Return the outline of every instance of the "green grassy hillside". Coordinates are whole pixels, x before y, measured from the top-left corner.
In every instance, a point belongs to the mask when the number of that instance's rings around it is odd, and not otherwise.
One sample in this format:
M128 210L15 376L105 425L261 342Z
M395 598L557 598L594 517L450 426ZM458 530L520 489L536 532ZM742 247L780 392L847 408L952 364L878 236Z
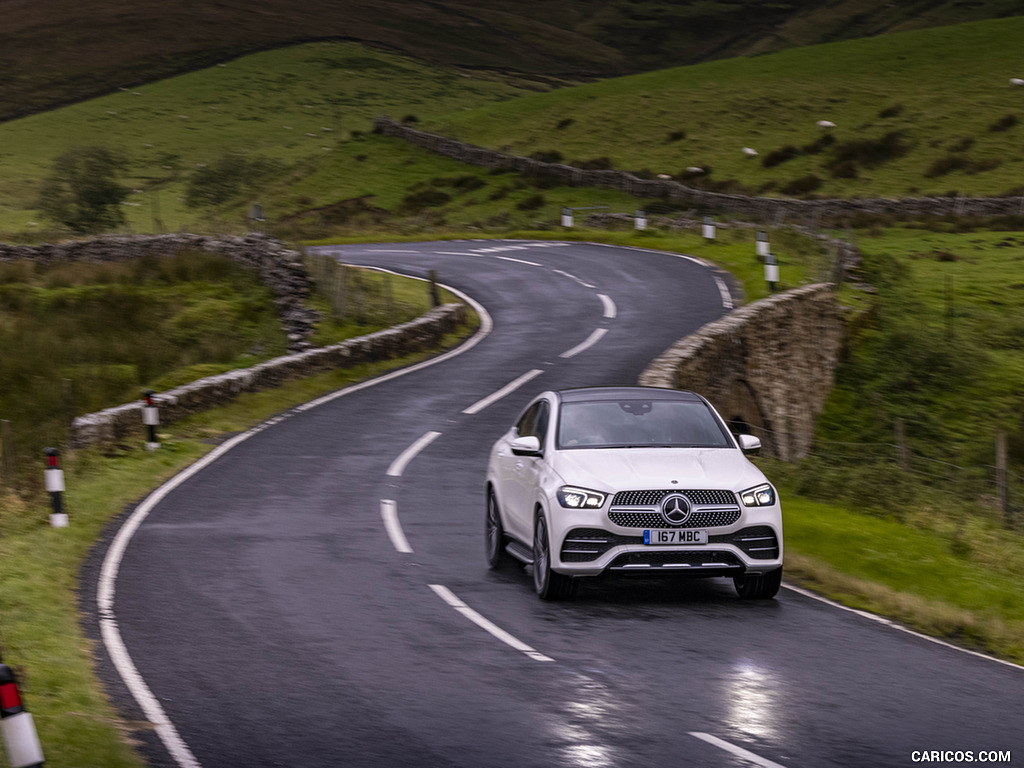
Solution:
M1016 0L936 0L932 2L893 3L882 0L839 0L825 4L811 0L772 1L764 0L570 0L554 3L537 0L438 0L416 3L393 0L259 0L255 2L182 0L171 3L154 0L96 0L85 4L71 0L1 0L0 5L0 121L202 67L255 51L322 39L358 41L438 64L530 73L541 76L610 76L723 57L771 51L793 46L1022 13Z
M711 166L711 182L725 188L777 195L796 180L816 175L821 186L805 190L824 196L906 196L957 193L977 195L1020 194L1024 172L1024 87L1010 86L1010 78L1024 77L1024 18L1010 18L791 50L762 57L732 59L614 79L527 97L430 120L424 128L517 154L558 152L567 162L606 158L617 168L666 173L685 178L687 166ZM838 127L825 131L815 124L826 119ZM757 158L743 155L744 146L759 151Z
M73 144L101 143L120 151L130 164L123 181L135 191L124 207L132 230L227 229L243 226L247 203L258 199L284 235L321 237L355 228L397 227L400 232L439 226L479 228L532 227L556 221L560 206L604 204L623 212L649 202L601 190L551 189L515 175L494 175L367 133L373 116L382 113L412 120L420 127L519 154L542 153L569 162L667 174L699 186L772 195L869 196L1020 194L1024 164L1024 88L1010 86L1010 78L1024 73L1013 52L1024 48L1024 18L1010 18L720 61L620 78L544 93L529 92L522 82L436 67L353 43L317 43L269 52L0 125L0 233L39 232L47 228L34 204L53 159ZM183 205L186 192L230 153L268 161L271 172L238 187L226 202L192 208ZM686 167L710 167L708 175L690 176ZM824 118L838 124L827 132L815 124ZM744 146L759 150L756 158L743 156Z

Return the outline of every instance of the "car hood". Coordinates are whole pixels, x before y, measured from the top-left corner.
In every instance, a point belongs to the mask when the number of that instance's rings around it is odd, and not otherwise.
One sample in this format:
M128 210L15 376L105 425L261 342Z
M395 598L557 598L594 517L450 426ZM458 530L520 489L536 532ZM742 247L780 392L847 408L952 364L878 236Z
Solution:
M682 490L688 488L742 490L766 481L764 475L737 449L641 448L626 449L588 449L557 451L551 464L566 483L604 491L655 489L678 487Z

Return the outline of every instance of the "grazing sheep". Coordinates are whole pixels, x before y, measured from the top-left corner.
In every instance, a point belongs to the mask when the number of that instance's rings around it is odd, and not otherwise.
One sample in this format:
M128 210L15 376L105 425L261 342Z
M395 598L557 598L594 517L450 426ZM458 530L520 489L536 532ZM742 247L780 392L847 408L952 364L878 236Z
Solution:
M661 174L657 174L657 178L661 180L668 180L672 178L671 175L662 173Z
M1010 84L1016 86L1024 86L1024 79L1018 78L1010 78Z
M827 120L819 120L816 124L819 128L830 129L836 127L836 125L834 122Z
M744 147L742 150L743 154L748 157L755 157L759 155L758 151L752 148L748 147Z
M691 166L686 168L687 173L700 174L704 173L704 167Z

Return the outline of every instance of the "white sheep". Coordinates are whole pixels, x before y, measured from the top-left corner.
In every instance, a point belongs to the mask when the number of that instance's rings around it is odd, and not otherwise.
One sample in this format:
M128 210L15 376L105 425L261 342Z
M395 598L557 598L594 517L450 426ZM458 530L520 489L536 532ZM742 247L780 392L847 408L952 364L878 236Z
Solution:
M755 157L759 155L758 151L752 148L748 147L744 147L742 150L743 154L748 157Z
M1010 84L1014 86L1024 86L1024 79L1018 78L1010 78Z
M657 174L657 179L664 180L668 180L672 178L671 175L662 173L661 174Z
M696 166L690 166L685 169L689 173L696 174L700 174L704 173L704 168Z
M820 120L815 124L819 127L825 129L830 129L836 127L836 125L834 122L827 120Z

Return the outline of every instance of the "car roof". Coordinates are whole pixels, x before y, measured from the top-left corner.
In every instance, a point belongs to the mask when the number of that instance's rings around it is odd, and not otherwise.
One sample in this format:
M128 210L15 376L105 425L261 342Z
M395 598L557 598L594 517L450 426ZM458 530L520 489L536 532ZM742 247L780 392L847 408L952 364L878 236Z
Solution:
M630 387L585 387L560 390L556 393L563 403L597 401L613 399L640 399L664 401L678 401L703 402L703 398L691 391L662 388L634 386Z

